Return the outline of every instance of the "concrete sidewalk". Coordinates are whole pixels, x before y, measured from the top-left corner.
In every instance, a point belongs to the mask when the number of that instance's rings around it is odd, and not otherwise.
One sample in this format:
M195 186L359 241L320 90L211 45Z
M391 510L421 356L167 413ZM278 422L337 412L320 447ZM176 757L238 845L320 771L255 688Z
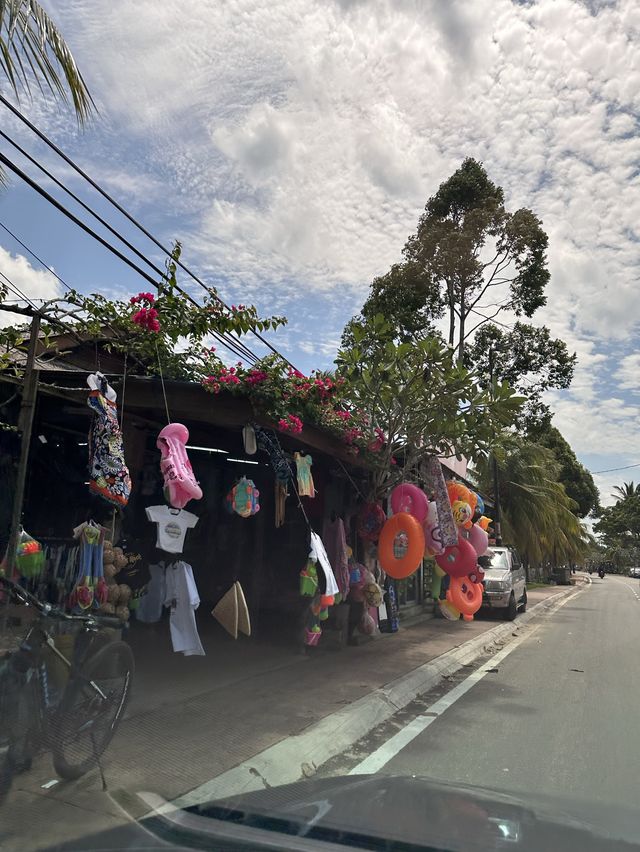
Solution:
M456 659L455 649L460 649L460 665L478 655L499 636L507 637L545 605L575 591L571 588L546 587L529 592L529 612L511 624L483 617L467 623L428 618L358 647L306 656L284 649L219 636L206 657L159 656L163 664L139 672L134 683L135 692L129 710L103 760L108 789L150 790L172 801L198 788L205 791L212 780L241 769L254 777L255 786L263 786L263 770L251 767L252 758L295 739L306 731L319 731L332 746L360 736L362 725L373 727L385 713L394 713L405 694L407 702L428 685L423 674L428 661ZM28 813L37 807L39 822L47 813L49 826L58 825L66 809L71 823L78 820L79 808L107 826L123 818L110 797L104 794L98 771L79 780L42 788L54 778L49 756L42 757L30 772L18 778L5 811L24 826L31 819ZM333 755L315 735L313 758L297 752L290 771L295 776L314 773L314 766ZM150 644L163 641L158 635ZM372 701L379 709L371 712Z

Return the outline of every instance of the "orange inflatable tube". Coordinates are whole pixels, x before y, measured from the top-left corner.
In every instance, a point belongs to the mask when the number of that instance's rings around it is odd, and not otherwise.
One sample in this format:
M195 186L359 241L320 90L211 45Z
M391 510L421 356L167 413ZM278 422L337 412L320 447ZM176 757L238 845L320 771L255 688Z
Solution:
M421 524L417 519L407 513L401 512L387 519L380 534L378 545L378 559L385 573L394 579L403 579L414 573L420 565L424 554L425 544L424 532ZM394 543L397 536L402 533L406 534L408 541L407 551L403 557L397 558L394 553Z

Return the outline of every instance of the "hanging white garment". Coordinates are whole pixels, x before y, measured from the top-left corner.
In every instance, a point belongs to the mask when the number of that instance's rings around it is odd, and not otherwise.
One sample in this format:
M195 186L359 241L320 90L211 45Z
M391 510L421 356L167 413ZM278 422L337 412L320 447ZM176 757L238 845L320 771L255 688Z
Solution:
M311 548L309 558L315 561L324 573L326 581L326 586L325 595L337 595L340 591L325 548L320 536L311 530Z
M153 623L158 622L161 618L162 610L166 597L165 570L165 561L160 562L149 566L150 579L145 594L141 597L138 607L135 611L137 620L146 623Z
M205 655L196 626L195 611L201 603L193 575L192 567L183 561L178 561L166 569L166 587L165 606L171 607L170 620L170 629L174 653L181 652L186 656L191 655Z

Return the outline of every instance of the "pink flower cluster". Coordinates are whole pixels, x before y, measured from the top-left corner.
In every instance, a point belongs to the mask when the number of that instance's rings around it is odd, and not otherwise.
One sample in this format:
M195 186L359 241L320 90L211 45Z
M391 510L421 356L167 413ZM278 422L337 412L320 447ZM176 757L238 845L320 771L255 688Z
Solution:
M363 432L359 427L353 426L345 431L344 440L349 444L353 444L357 440L363 437Z
M352 416L350 412L348 411L335 411L335 415L341 420L345 422L350 420Z
M224 385L230 386L233 385L239 385L241 380L240 379L236 372L236 368L234 367L227 368L226 366L222 366L219 371L218 375L211 375L204 380L204 384L208 385L215 394L219 393Z
M278 422L278 428L284 432L289 432L292 434L300 434L303 428L303 423L299 417L290 414L282 418Z
M251 369L247 374L245 378L246 385L254 386L260 384L267 380L269 377L267 372L261 370Z
M158 317L158 311L154 308L145 308L143 307L135 313L131 318L132 322L151 332L156 333L160 332L160 323Z
M131 297L130 302L132 305L141 303L142 302L146 302L152 305L155 301L155 297L154 294L141 292L136 296Z

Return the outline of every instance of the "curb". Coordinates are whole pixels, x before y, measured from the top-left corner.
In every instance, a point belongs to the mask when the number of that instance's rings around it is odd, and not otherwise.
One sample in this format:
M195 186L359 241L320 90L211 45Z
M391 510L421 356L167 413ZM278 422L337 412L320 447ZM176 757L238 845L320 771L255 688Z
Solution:
M530 608L515 621L500 624L388 683L313 724L298 734L284 739L235 767L225 772L176 799L173 805L184 808L209 801L294 782L314 774L318 767L343 752L418 696L427 692L439 683L443 675L450 675L490 650L492 645L506 640L535 618L549 614L559 607L569 596L578 594L585 586L581 583L578 588L573 586L553 595Z

